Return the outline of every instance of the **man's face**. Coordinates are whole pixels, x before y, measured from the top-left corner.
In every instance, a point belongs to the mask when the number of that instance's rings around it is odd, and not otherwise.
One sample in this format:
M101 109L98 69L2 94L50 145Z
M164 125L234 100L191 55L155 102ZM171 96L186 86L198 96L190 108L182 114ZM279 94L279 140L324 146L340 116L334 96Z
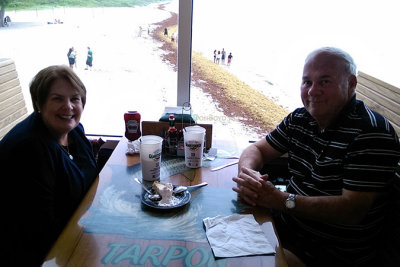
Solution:
M303 104L306 109L318 123L320 128L324 129L332 123L346 104L352 97L355 89L356 79L353 75L346 75L344 72L344 65L341 59L336 56L323 52L319 52L309 57L304 66L301 90L301 96Z

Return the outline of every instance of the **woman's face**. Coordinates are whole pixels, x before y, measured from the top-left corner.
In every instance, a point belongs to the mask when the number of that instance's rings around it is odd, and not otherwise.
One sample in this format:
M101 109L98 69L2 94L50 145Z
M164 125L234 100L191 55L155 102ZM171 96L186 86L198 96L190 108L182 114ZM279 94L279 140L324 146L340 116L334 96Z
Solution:
M47 99L40 111L45 124L53 135L59 140L64 137L79 124L83 108L82 100L78 90L72 86L69 82L59 77L52 85Z

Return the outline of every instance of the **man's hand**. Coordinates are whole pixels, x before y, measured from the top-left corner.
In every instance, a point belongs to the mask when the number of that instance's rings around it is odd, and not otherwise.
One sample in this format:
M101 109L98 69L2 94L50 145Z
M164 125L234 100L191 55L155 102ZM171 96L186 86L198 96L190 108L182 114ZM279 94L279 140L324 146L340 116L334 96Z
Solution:
M244 167L242 167L237 177L233 177L232 180L236 182L238 186L231 188L238 193L238 196L248 203L253 206L261 206L269 208L281 208L282 204L278 202L283 200L281 193L272 183L268 181L268 175L262 175L257 171Z

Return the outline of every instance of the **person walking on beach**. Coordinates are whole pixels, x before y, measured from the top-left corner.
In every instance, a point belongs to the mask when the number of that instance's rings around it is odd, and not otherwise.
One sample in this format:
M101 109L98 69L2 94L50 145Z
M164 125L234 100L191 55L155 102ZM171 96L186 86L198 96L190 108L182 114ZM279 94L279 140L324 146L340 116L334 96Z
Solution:
M217 56L217 64L219 64L220 63L221 53L222 52L218 51Z
M214 50L214 63L216 63L217 51L218 50Z
M143 30L141 25L140 27L139 25L138 36L139 37L141 37L142 31Z
M69 62L70 69L71 68L73 68L76 62L76 53L73 47L72 46L69 50L68 54L67 54Z
M88 48L87 60L86 61L86 66L85 70L88 70L89 67L91 71L92 68L93 56L93 54L91 50L90 47L86 47Z
M67 55L68 61L70 61L69 58L73 50L73 47L69 48Z
M168 29L166 27L164 30L164 35L168 36Z
M231 62L233 57L231 51L228 56L228 63L227 61L228 64L226 65L230 66Z
M226 64L225 63L226 52L223 47L221 54L221 55L222 64Z

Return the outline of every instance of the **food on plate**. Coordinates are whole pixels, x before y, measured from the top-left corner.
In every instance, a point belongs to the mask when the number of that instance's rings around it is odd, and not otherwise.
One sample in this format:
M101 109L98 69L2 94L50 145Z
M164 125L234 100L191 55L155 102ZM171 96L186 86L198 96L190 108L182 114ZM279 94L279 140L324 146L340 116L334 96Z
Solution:
M175 205L179 202L179 199L173 196L173 185L170 183L164 183L157 181L155 181L152 186L152 187L156 194L158 194L161 196L161 200L159 201L158 205L162 206L166 206Z

